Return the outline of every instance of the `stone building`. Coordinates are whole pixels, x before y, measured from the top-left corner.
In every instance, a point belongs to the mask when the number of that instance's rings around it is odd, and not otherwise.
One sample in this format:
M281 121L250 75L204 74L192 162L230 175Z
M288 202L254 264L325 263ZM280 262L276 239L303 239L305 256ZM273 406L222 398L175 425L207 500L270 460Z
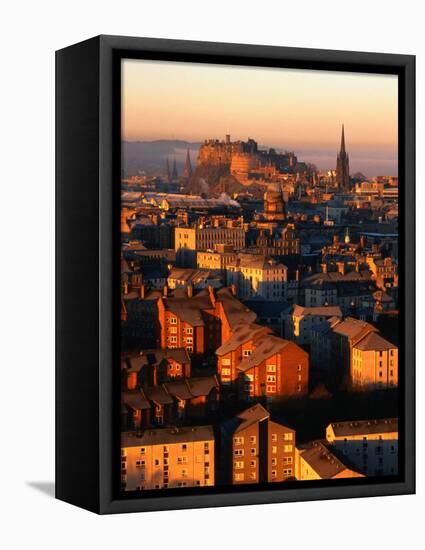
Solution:
M235 418L224 425L223 430L226 450L230 455L231 464L230 468L232 484L253 484L265 482L281 482L294 478L295 449L296 437L295 431L288 427L271 420L270 415L259 403L238 414Z
M398 474L398 418L393 418L352 421L337 422L329 424L326 429L326 440L333 449L352 463L363 473L368 476L393 475Z
M165 428L145 431L142 435L126 432L121 434L121 489L127 491L136 491L169 488L213 486L215 481L215 444L213 426L195 426L197 427Z
M285 220L286 214L285 203L280 183L271 183L268 187L266 192L264 195L264 211L263 215L264 219L270 221L281 222Z

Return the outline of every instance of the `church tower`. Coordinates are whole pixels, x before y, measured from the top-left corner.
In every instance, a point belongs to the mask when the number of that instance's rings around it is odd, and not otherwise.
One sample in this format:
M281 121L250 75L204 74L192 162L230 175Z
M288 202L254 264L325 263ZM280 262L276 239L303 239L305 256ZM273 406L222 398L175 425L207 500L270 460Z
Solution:
M173 181L177 181L178 179L178 175L176 163L176 159L174 157L173 163L173 167L171 176L171 180Z
M343 192L349 193L350 190L349 173L349 158L345 148L345 144L344 125L342 125L341 147L338 156L337 154L336 177L339 189Z
M171 180L171 174L169 160L168 156L167 155L166 161L166 165L167 181L170 182Z
M193 173L192 168L189 149L188 147L187 152L186 159L184 168L183 173L183 177L189 180L192 176Z

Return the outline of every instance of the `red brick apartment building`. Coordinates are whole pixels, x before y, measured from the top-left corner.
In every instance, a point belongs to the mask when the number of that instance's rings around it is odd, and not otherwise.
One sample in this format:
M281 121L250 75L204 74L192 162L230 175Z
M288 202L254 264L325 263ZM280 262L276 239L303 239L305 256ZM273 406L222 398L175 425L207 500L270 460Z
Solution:
M257 404L239 414L224 428L226 436L230 442L229 446L232 464L230 469L233 484L240 484L270 482L281 482L295 477L296 435L294 430L270 420L270 413L259 404Z
M307 353L296 344L273 335L269 329L253 323L244 323L237 326L230 337L216 352L218 359L218 372L222 385L236 387L241 398L246 400L265 396L270 399L277 397L285 397L306 395L308 391L309 357Z
M225 341L229 338L235 326L243 320L254 321L256 317L255 313L244 306L234 295L231 289L225 288L216 291L210 287L195 294L191 286L186 289L179 289L174 291L172 297L167 294L158 300L158 309L160 329L160 340L162 348L185 348L189 353L197 354L212 353Z

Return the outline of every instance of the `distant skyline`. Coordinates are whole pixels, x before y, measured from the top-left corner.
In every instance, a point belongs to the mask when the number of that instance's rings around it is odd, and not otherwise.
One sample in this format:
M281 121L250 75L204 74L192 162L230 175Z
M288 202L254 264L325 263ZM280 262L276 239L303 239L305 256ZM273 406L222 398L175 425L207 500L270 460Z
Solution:
M234 140L245 140L251 137L263 145L294 150L301 160L314 163L321 169L335 168L336 154L340 144L341 124L345 124L347 150L350 156L350 173L362 172L368 177L381 174L397 175L397 142L398 138L397 101L397 76L319 71L261 68L135 60L124 60L122 67L122 139L129 141L167 139L180 139L194 142L212 138L223 139L228 132Z

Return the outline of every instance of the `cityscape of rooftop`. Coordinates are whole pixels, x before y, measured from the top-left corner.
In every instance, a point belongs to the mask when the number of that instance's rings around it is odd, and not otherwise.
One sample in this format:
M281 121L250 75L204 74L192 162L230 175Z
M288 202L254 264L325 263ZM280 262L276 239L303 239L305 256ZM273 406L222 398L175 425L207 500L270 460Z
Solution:
M125 61L123 76L123 135L121 193L121 490L127 492L161 492L249 486L254 490L265 485L302 488L304 481L321 483L356 478L356 482L398 475L399 293L397 138L397 81L393 77L244 68ZM302 152L327 145L330 134L334 149L322 164ZM378 149L396 152L391 161L377 164ZM376 165L361 164L356 153L362 147ZM291 147L272 146L283 135L291 136ZM157 135L168 139L155 141Z

